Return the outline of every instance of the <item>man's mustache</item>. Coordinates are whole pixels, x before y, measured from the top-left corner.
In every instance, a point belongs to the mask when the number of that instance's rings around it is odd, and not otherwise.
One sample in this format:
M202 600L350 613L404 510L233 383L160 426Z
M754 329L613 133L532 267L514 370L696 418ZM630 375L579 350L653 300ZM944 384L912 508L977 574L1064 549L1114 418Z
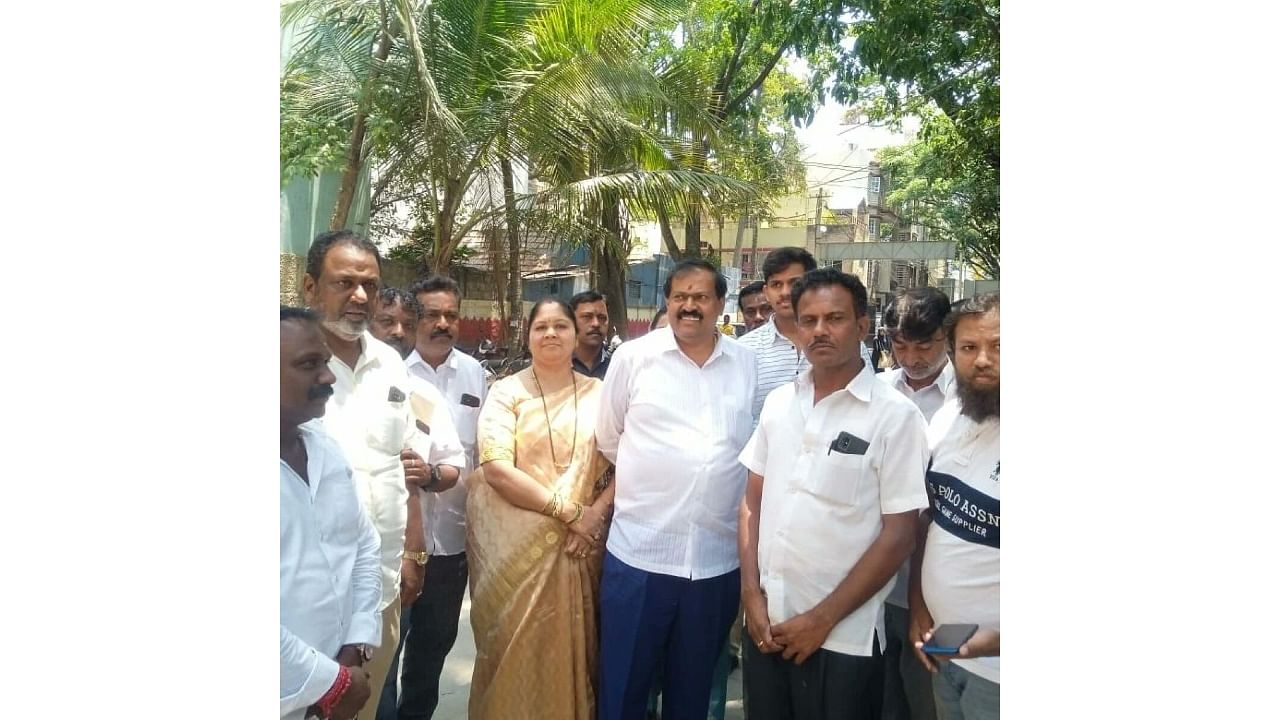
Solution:
M430 336L431 338L442 337L448 337L453 338L452 334L447 330L435 329L437 330L433 330Z
M307 396L308 400L313 400L326 399L333 395L334 391L332 385L326 384L316 385L308 390Z
M687 311L680 311L677 316L678 319L694 318L700 320L704 318L703 314L699 311L695 310L691 310Z

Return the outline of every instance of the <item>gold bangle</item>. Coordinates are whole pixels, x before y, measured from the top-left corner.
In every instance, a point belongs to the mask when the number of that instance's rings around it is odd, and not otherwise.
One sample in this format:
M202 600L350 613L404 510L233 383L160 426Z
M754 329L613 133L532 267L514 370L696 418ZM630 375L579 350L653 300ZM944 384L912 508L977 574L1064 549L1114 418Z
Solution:
M550 497L547 502L540 511L541 514L548 515L552 514L549 511L555 502L556 496L554 492L552 492Z
M579 521L583 516L584 512L584 508L583 504L579 502L575 502L575 514L573 518L566 524L571 525Z

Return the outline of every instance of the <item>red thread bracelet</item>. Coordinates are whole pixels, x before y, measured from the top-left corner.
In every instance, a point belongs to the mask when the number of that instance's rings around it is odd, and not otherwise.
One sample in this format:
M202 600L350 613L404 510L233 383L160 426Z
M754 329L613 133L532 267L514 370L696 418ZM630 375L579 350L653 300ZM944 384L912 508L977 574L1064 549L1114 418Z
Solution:
M331 716L334 708L351 685L351 675L349 669L345 666L339 666L339 673L333 685L317 703L322 717L326 720Z

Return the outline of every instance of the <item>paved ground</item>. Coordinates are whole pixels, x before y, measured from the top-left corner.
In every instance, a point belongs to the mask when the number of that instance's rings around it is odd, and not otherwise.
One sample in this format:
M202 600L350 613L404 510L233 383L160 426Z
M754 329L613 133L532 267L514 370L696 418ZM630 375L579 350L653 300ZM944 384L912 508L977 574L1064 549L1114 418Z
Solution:
M458 637L454 647L446 661L441 680L441 695L439 705L434 717L439 720L466 720L470 682L475 650L473 635L469 623L470 601L469 593L464 599ZM744 716L741 698L741 670L735 670L729 679L726 708L726 720L743 720Z

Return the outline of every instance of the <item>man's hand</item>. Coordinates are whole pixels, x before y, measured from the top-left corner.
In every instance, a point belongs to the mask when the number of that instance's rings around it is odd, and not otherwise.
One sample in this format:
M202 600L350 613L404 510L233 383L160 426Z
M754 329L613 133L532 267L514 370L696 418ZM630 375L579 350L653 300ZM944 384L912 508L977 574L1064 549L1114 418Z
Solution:
M355 645L344 645L340 650L335 660L340 665L352 668L358 668L363 666L364 659L360 649Z
M771 626L770 631L774 642L783 646L783 658L794 661L796 665L800 665L810 656L819 649L835 624L815 608L778 625Z
M1000 653L1000 633L998 629L988 628L979 628L972 638L960 647L958 657L963 658L992 657L998 657Z
M767 600L761 590L743 592L742 597L748 633L758 650L762 653L774 653L784 649L775 642L770 629L770 624L767 612Z
M355 717L369 699L371 695L370 676L363 668L350 668L351 683L347 690L339 699L332 712L332 720L349 720Z
M971 658L993 656L999 656L999 647L1000 641L999 630L990 628L980 628L969 640L960 647L957 654L932 654L926 656L939 665L953 659L960 658ZM932 638L932 631L925 633L915 647L920 648Z
M918 660L932 673L936 673L939 668L933 657L923 652L922 648L934 625L931 614L926 608L912 605L908 629L908 642L912 648Z
M599 544L604 537L605 521L603 510L592 505L584 506L583 516L576 522L566 525L572 534L579 536L585 540L593 547Z
M402 561L400 591L400 602L402 608L412 605L421 593L425 574L425 567L420 565L414 560L403 557Z
M413 450L406 448L401 451L400 456L404 470L406 487L410 490L427 485L430 481L430 468L420 455Z
M582 559L587 557L594 548L583 536L573 533L569 533L566 538L564 545L564 550L566 554L575 559Z

